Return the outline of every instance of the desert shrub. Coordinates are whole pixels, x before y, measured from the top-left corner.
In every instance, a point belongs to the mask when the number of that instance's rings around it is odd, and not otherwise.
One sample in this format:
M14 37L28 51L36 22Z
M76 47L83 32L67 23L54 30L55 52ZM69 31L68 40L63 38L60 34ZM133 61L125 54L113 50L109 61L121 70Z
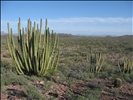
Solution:
M74 97L74 93L69 90L67 90L66 92L65 90L66 96L66 98L69 100L74 100L75 98Z
M116 91L113 91L113 93L115 96L119 96L120 95L118 90L114 90Z
M79 95L78 95L76 99L77 100L87 100L89 99L83 96Z
M129 74L122 74L122 78L123 77L125 81L132 83L133 81L133 72Z
M9 71L13 71L15 74L16 70L14 64L14 62L10 62L6 60L2 59L1 62L1 74L7 73Z
M28 80L26 78L22 77L13 77L12 80L12 84L15 84L26 85L28 84Z
M11 71L7 71L9 72L2 74L1 80L4 85L8 85L12 83L14 77L15 79L16 75Z
M112 73L116 70L115 69L114 65L110 64L106 62L104 64L103 62L102 71L107 71L108 73Z
M62 83L65 79L66 81L66 76L60 71L58 69L57 73L54 74L56 75L51 76L51 78L50 79L58 83Z
M71 85L75 83L76 81L76 79L71 77L67 77L67 81L68 85Z
M119 78L123 81L121 82L125 82L124 76L123 78L124 73L115 73L117 74L112 74L112 78L111 79L113 83L116 78Z
M1 60L1 65L2 71L4 71L5 74L5 71L11 69L10 65L9 64L6 60Z
M41 80L41 77L38 77L34 75L28 76L30 75L24 75L25 78L31 81L37 81Z
M45 92L46 91L50 89L53 84L53 82L51 81L45 81L45 85L43 85L42 90L43 88Z
M86 100L99 100L100 98L100 90L98 89L93 89L87 88L85 91L84 89L85 93L84 97L88 99Z
M133 82L133 72L129 74L130 82Z
M105 72L101 72L97 74L94 75L98 78L102 78L103 79L107 78L111 76L111 73L106 72L104 71Z
M41 98L41 94L39 90L35 87L31 85L24 85L25 90L26 89L25 93L27 97L26 96L27 100L41 100L42 96Z
M11 71L7 71L9 72L3 73L1 78L2 84L6 85L13 84L18 84L25 85L29 82L28 81L26 78L19 76L18 76L14 73Z
M124 82L128 82L132 83L133 81L133 72L131 73L118 73L112 74L112 80L116 79L114 78L119 78Z
M68 76L71 72L71 68L65 65L64 66L60 66L58 69L61 73L62 71L62 73L64 76Z

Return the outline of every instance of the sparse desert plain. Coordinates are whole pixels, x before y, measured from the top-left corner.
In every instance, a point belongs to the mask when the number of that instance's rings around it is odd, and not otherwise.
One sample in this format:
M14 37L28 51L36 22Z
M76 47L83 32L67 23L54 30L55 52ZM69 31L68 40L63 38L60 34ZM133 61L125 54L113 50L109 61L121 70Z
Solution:
M10 54L7 45L6 38L7 34L1 34L1 100L132 100L133 98L133 36L129 35L114 37L108 36L104 37L82 36L76 36L69 34L57 34L59 38L59 44L60 56L57 71L50 76L45 76L41 77L34 75L21 75L17 74L15 67L15 63ZM132 67L131 71L127 71L122 64L124 64L125 59L131 60L132 64L129 66ZM100 69L96 70L95 59L94 60L96 54L101 56ZM17 40L17 35L13 37Z

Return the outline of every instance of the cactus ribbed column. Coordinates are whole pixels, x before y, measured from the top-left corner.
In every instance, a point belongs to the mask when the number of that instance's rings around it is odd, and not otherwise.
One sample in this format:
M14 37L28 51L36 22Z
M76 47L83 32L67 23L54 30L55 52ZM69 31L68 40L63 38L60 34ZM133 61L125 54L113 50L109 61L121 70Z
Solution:
M123 63L118 62L120 63L118 63L119 71L125 73L131 73L133 70L133 60L131 59L124 59Z
M27 28L24 29L23 27L21 30L21 22L19 17L18 27L18 31L17 42L18 47L16 46L15 46L13 34L12 30L9 25L9 23L7 24L8 28L8 31L7 42L10 53L14 60L16 64L16 69L19 75L20 74L33 74L41 76L44 76L53 74L56 70L58 66L59 57L59 53L58 44L59 40L56 34L52 30L52 33L50 33L49 29L47 26L47 18L45 27L44 36L42 36L42 18L40 21L40 26L34 22L34 26L32 28L32 23L29 18Z
M92 51L90 51L90 55L89 57L87 53L87 62L90 62L90 72L94 72L99 73L102 67L103 61L104 63L104 58L102 54L103 53L97 52L99 53L92 53Z

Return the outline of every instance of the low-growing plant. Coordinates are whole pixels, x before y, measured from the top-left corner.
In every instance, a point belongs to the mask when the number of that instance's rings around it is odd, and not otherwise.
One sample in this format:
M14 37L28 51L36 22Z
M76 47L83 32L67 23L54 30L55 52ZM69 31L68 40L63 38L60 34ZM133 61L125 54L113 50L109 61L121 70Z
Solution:
M83 91L85 91L84 96L86 98L88 99L86 100L100 100L100 95L101 93L99 89L93 89L87 88Z
M26 98L29 100L42 100L41 92L35 87L31 85L24 85L25 90L26 88L25 95L26 93Z
M120 95L118 90L114 90L116 91L113 91L113 93L115 96L119 96Z
M8 85L12 83L13 80L11 80L17 76L11 71L9 71L7 72L2 74L1 79L1 80L4 85Z
M43 91L48 91L50 89L53 84L53 82L51 81L45 81L45 83L42 88L43 89L45 90Z
M72 91L68 90L66 92L65 90L66 96L66 98L69 100L73 100L77 98L74 98L74 93Z
M9 72L2 74L1 80L2 82L2 84L7 85L13 84L16 85L16 84L27 85L28 81L26 78L19 76L19 77L11 71L7 71Z
M110 73L114 73L115 72L115 68L114 65L106 62L104 62L101 70L103 73L104 71Z

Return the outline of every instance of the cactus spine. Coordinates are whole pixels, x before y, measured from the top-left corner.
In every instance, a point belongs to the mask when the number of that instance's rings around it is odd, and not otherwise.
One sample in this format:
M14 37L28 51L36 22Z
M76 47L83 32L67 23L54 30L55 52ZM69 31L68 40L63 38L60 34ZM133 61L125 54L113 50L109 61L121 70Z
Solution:
M32 28L32 23L29 18L27 28L24 29L23 27L21 30L21 22L19 17L18 28L18 32L17 41L18 47L15 46L12 29L10 28L9 23L7 24L8 28L8 31L7 42L10 53L14 60L16 64L16 69L19 75L20 74L33 74L41 76L49 75L55 72L57 68L59 59L59 53L58 44L59 40L56 34L52 30L52 33L50 33L49 29L47 26L47 20L46 18L46 22L44 34L44 38L42 40L42 18L40 21L40 28L38 24L36 26L36 22L34 22L34 26Z
M120 62L118 63L119 71L125 73L131 73L133 70L133 61L130 59L124 59L124 60L121 64Z

